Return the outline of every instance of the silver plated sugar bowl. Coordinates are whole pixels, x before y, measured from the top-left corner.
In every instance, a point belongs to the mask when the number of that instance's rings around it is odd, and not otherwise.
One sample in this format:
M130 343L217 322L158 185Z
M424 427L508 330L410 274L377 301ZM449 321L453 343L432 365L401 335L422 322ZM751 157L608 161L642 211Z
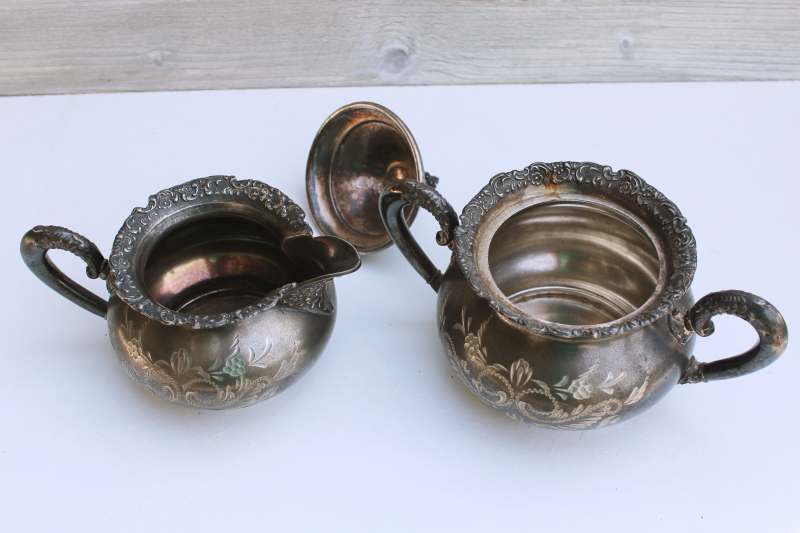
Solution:
M522 170L497 175L465 206L460 217L436 190L418 181L401 180L390 183L380 196L380 210L389 233L407 259L438 294L438 326L445 351L461 380L478 396L513 419L548 428L580 430L607 426L636 415L655 403L675 385L726 379L754 372L774 362L787 346L788 332L781 314L764 299L742 291L713 292L695 302L690 289L696 265L696 242L682 214L670 200L632 172L589 163L536 163ZM707 336L714 332L713 315L732 314L749 322L759 334L759 343L744 354L708 363L699 363L693 355L696 335ZM410 234L402 212L409 204L430 210L441 226L436 241L453 249L451 262L443 274L432 264Z
M151 196L146 207L134 209L116 236L108 261L92 242L78 234L57 226L36 226L23 237L20 251L28 267L47 285L85 309L107 319L110 338L122 365L139 384L164 400L197 408L222 409L244 407L275 395L299 378L318 359L332 332L337 311L333 278L356 271L361 264L357 251L344 240L328 236L314 238L301 208L278 190L258 181L240 181L228 176L214 176L184 183ZM65 276L46 256L49 249L68 250L86 261L88 277L106 279L110 299L104 300Z

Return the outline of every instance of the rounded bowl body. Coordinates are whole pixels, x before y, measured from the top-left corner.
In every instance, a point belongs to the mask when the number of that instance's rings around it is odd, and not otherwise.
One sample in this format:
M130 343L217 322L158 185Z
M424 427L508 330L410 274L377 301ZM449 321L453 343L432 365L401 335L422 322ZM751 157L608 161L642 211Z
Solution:
M695 336L684 325L684 315L694 302L690 287L696 263L695 240L676 206L635 174L588 163L533 164L523 171L497 175L464 209L455 235L453 260L443 277L439 293L440 330L442 341L459 376L479 397L513 418L547 428L584 429L608 426L644 410L678 383L689 364Z
M605 427L640 413L658 401L677 383L691 356L695 335L689 335L683 342L671 332L670 322L675 320L671 313L644 327L612 336L567 339L536 332L505 318L472 290L458 265L453 261L445 273L438 297L438 309L440 338L455 372L468 388L485 402L513 419L537 426L557 429L580 430ZM689 309L694 301L689 291L676 304L676 308Z
M167 325L142 315L115 296L110 297L107 319L110 338L121 363L138 384L162 399L191 407L216 410L245 407L271 397L291 385L313 365L327 344L335 323L335 293L333 280L326 280L298 289L296 294L289 293L273 307L237 322L213 328L195 329L185 325Z

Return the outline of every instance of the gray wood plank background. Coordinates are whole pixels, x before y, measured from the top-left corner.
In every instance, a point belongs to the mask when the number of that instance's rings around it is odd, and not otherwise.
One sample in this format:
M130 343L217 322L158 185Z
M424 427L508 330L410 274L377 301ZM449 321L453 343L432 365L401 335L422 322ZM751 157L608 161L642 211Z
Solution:
M718 80L800 80L800 2L793 0L603 1L417 0L395 1L209 0L0 0L0 95L129 91L331 86Z

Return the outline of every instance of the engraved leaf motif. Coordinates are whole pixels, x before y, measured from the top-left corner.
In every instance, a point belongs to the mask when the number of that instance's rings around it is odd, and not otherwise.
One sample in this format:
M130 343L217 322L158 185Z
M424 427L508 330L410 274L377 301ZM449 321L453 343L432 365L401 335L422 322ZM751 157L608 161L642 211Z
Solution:
M554 387L563 387L567 385L570 381L569 377L568 376L564 376L558 383L554 384Z
M224 389L219 389L217 397L217 403L219 404L230 401L235 398L235 394L232 390L230 384Z
M630 405L636 403L642 399L644 395L649 379L650 378L646 378L643 384L639 387L634 388L629 397L624 403L624 405Z
M274 396L277 391L278 387L274 386L267 389L260 395L260 399L268 399Z
M594 364L590 369L582 374L575 379L579 380L584 380L590 376L597 368L598 364Z
M278 380L283 379L289 375L296 368L299 355L297 348L297 344L295 344L294 349L292 355L288 361L283 359L278 370L273 378L274 380Z
M550 394L550 389L548 385L544 382L539 380L533 380L533 382L537 384L546 394Z
M221 367L222 363L222 360L218 355L214 360L212 364L207 371L212 372L216 370Z
M265 368L268 362L267 358L273 347L273 344L270 338L267 337L265 341L265 347L261 354L257 356L255 351L252 347L249 349L250 353L248 359L248 363L253 366L261 368Z
M483 344L482 343L482 341L483 335L492 317L490 315L490 317L486 319L480 327L479 327L477 335L479 343Z
M237 389L240 394L236 407L245 407L254 404L259 401L261 392L267 385L263 383L253 384L249 380L245 379Z
M615 415L612 416L601 421L600 422L597 427L602 428L607 426L612 425L619 421L619 416Z
M170 366L172 370L175 375L179 375L191 367L192 362L185 349L181 348L176 352L173 353L170 359Z
M176 400L176 396L175 392L172 388L165 384L162 388L162 393L167 400L173 402L177 401Z
M240 354L239 339L237 334L234 338L234 339L233 343L231 347L231 352L225 359L226 361L230 359L239 355Z
M507 393L503 391L490 391L483 387L483 385L477 380L473 379L472 381L476 390L481 392L483 394L479 394L484 401L492 405L501 406L505 404L509 401L509 397Z
M462 322L454 324L453 328L462 332L466 336L469 331L471 323L471 318L467 319L466 314L466 306L462 306Z
M533 373L532 369L528 362L523 359L519 359L511 365L510 372L509 370L512 383L518 388L522 387L531 380Z
M613 378L612 372L609 372L604 382L600 384L597 388L604 392L608 394L613 394L613 387L617 384L626 376L626 372L622 372L617 378Z

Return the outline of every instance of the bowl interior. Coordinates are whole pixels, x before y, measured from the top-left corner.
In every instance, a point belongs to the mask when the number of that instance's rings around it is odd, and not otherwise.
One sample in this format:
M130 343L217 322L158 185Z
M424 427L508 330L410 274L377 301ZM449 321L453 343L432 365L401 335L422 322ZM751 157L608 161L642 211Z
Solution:
M144 263L144 283L151 298L164 307L176 312L193 315L213 315L235 311L256 303L274 290L288 283L303 281L309 276L286 256L274 235L262 225L244 218L233 216L205 217L182 224L170 231L153 246Z
M521 210L503 222L492 237L488 253L489 270L496 285L512 304L528 315L540 320L567 325L593 325L609 323L627 316L643 306L654 293L658 284L660 272L659 254L651 238L634 220L607 205L572 201L552 201L531 206Z

